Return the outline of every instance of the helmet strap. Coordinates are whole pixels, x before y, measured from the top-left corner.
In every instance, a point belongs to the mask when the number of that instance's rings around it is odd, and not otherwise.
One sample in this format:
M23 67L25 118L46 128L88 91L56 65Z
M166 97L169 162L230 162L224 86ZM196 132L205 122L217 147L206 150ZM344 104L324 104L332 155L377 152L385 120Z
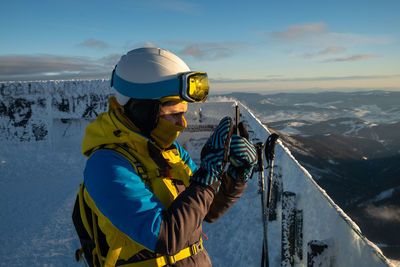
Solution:
M158 122L161 103L158 99L137 99L131 98L124 106L124 114L140 129L141 133L145 136L150 137L150 133L156 126Z

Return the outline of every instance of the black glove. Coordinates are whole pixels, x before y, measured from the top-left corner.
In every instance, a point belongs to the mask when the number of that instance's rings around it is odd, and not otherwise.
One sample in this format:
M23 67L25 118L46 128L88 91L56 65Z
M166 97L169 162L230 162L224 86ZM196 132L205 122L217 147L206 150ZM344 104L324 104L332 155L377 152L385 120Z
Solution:
M231 164L228 168L228 175L229 175L236 180L238 179L246 181L251 177L253 170L257 162L257 152L254 146L249 139L249 135L246 126L243 122L240 122L238 126L239 128L240 136L233 134L230 146L230 160Z
M224 117L219 124L213 133L207 141L203 147L201 153L201 162L200 169L193 174L191 180L202 184L208 186L213 184L220 179L225 169L226 164L228 160L228 153L230 145L233 129L233 125L231 117Z

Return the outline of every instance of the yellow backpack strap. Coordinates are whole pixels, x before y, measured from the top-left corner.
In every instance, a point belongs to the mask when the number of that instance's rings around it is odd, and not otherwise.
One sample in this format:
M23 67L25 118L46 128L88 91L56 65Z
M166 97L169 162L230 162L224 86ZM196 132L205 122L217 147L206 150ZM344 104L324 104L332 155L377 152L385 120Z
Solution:
M95 242L96 246L92 254L97 256L101 265L100 267L114 267L119 258L124 242L124 238L122 233L120 231L116 238L114 244L110 244L106 257L102 257L99 247L98 242L97 231L97 227L94 226L97 224L94 212L92 210L93 231L93 235L88 230L89 235ZM129 152L129 148L125 148L123 145L117 144L106 144L94 149L92 153L100 149L106 149L111 150L118 153L127 159L131 164L143 181L150 186L149 176L144 165L140 162ZM86 224L89 230L90 229L89 225L86 219ZM83 197L83 190L82 195Z
M118 153L128 160L144 183L151 188L153 188L152 187L148 172L144 165L129 151L130 149L129 147L122 144L107 144L100 146L93 151L93 152L98 150L101 149L106 149L111 150Z
M93 235L92 230L87 219L87 218L85 210L84 195L83 197L84 191L84 185L83 182L80 186L78 194L79 202L79 207L80 211L81 219L88 234L93 241Z
M122 232L118 231L117 235L113 244L110 244L110 247L104 262L104 267L114 267L119 258L122 248L124 244L124 240L125 240Z
M194 244L188 247L183 249L176 254L171 256L167 255L159 255L154 258L138 262L119 265L117 266L126 267L141 267L156 266L160 267L173 264L179 261L197 254L204 249L201 237L200 240ZM130 152L128 147L126 147L121 144L107 144L96 148L93 152L100 149L107 149L112 150L120 154L128 160L132 165L137 172L137 173L146 184L151 187L148 173L145 167L141 162L137 160L135 156ZM100 250L96 251L92 254L98 254L101 258L100 262L105 264L100 267L111 267L115 266L120 254L122 247L123 243L123 239L121 235L121 238L116 238L116 244L111 245L106 257L101 257ZM96 246L95 250L98 246L97 235L97 228L93 228L94 235ZM96 222L95 218L93 218L93 222ZM92 211L93 215L95 213Z
M97 263L99 263L99 267L114 267L119 257L122 247L124 241L121 232L120 234L120 238L117 238L115 243L110 245L106 257L101 254L99 240L98 236L97 221L97 217L94 211L90 207L92 225L90 226L85 209L85 205L88 205L84 201L84 184L81 184L79 189L78 196L80 214L82 222L87 232L90 237L90 239L94 241L95 246L92 252L92 260L93 264L97 267ZM85 266L87 266L86 262L83 256L83 247L76 251L75 254L76 259L81 262L83 259Z
M202 239L199 240L199 241L192 245L182 250L176 254L171 256L167 255L160 255L155 258L138 262L126 264L119 265L119 267L142 267L155 266L160 267L168 265L172 265L179 261L197 254L204 249Z
M163 255L159 257L155 258L157 265L158 266L162 266L175 264L177 262L184 259L197 254L204 249L202 241L202 239L199 239L201 240L192 245L182 250L173 256Z
M96 261L95 262L96 256L101 267L105 266L103 264L103 263L105 260L105 259L101 254L100 247L98 239L97 224L96 215L92 209L91 213L92 215L92 219L93 225L92 223L93 229L93 239L95 243L95 247L92 252L93 260L94 264Z

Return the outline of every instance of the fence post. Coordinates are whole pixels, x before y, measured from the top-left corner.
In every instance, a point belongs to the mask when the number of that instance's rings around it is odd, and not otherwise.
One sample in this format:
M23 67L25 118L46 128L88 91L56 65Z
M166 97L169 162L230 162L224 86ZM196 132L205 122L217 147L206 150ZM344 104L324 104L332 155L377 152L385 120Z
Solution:
M296 194L292 192L283 192L282 199L282 259L282 266L294 266L295 242L295 232L296 226L295 228L296 218Z

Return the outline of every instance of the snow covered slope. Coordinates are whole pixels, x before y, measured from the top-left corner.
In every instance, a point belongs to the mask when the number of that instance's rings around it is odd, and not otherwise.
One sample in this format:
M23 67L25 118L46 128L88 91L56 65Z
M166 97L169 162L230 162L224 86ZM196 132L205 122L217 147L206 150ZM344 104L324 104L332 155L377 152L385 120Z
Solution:
M99 113L106 109L106 100L111 93L107 81L90 81L70 82L18 83L0 84L0 207L1 228L0 237L0 266L81 266L74 262L73 254L79 243L74 232L71 219L72 207L82 175L85 159L80 153L80 144L85 126ZM358 228L314 181L305 169L291 156L290 151L279 143L276 149L274 184L275 205L269 216L277 218L269 222L269 245L271 266L386 266L390 265L378 248L364 237ZM256 172L242 198L227 213L221 220L212 224L205 224L205 234L210 238L205 244L215 266L260 266L262 238L262 225L258 176ZM179 137L181 143L189 150L195 161L199 162L200 149L219 119L226 115L233 115L235 101L209 102L202 104L192 104L186 117L190 126L186 132ZM243 119L247 123L254 142L265 141L269 133L251 111L239 103Z
M329 197L314 181L308 172L293 157L288 149L279 142L275 151L276 155L275 163L274 188L273 194L277 202L269 216L277 218L269 222L268 231L271 266L386 266L390 265L377 246L364 237L358 227ZM260 196L258 192L258 173L255 173L244 196L221 220L205 227L205 232L213 240L205 243L216 266L259 266L262 240L262 230ZM202 117L202 124L210 125L226 114L232 115L236 102L208 102L201 105ZM253 142L265 141L270 133L252 113L248 108L237 102L241 109L241 120L245 121L252 136ZM208 134L186 136L182 134L182 144L188 146L195 158L199 163L199 151ZM199 119L189 118L189 124L196 125ZM199 114L200 107L190 110L192 114ZM227 254L231 256L227 258L220 256ZM267 170L264 177L268 176Z

